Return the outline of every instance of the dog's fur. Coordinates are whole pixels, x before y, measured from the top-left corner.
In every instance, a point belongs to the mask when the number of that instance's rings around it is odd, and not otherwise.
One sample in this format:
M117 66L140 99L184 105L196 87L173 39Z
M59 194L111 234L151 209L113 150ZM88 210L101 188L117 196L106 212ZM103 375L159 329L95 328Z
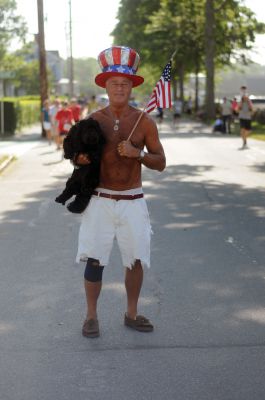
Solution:
M94 190L99 185L100 161L102 152L105 141L102 131L98 122L92 118L88 118L80 121L72 127L63 142L64 154L64 158L72 160L76 166L71 176L67 181L65 190L55 199L55 201L64 205L66 201L70 199L74 195L76 195L75 199L67 205L68 211L75 213L80 213L84 211L88 204ZM80 153L87 154L91 162L89 165L79 165L74 162Z

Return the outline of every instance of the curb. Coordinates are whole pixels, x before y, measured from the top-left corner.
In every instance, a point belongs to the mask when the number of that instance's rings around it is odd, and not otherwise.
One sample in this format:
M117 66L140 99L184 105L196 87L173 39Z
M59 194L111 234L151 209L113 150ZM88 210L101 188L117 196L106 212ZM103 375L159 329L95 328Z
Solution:
M0 164L0 174L15 158L15 156L14 155L10 155L4 162Z

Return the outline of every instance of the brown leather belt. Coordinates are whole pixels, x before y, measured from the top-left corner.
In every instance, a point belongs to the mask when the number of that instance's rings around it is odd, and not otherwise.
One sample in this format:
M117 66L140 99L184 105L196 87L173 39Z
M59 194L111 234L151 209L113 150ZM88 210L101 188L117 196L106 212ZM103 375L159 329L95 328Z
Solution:
M121 200L133 200L145 197L143 193L132 195L126 195L112 194L101 192L95 191L94 190L93 195L97 195L96 196L110 199L118 201Z

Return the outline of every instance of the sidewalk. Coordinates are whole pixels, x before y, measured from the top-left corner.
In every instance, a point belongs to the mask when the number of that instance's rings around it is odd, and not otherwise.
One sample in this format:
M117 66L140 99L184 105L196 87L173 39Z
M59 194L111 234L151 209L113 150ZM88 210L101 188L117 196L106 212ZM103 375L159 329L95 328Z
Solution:
M36 124L23 128L21 131L12 136L4 136L0 135L0 173L13 161L23 153L31 148L36 145L36 142L44 140L41 136L41 128L40 124Z

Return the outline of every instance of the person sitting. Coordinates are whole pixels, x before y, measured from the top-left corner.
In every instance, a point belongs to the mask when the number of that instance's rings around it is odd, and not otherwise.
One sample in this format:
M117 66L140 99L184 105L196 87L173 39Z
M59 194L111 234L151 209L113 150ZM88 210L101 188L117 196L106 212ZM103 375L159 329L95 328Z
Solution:
M180 98L177 98L174 105L174 121L179 118L180 118L183 110L183 104Z
M219 132L224 133L224 125L223 121L220 116L217 116L217 117L214 123L213 128L213 132Z

